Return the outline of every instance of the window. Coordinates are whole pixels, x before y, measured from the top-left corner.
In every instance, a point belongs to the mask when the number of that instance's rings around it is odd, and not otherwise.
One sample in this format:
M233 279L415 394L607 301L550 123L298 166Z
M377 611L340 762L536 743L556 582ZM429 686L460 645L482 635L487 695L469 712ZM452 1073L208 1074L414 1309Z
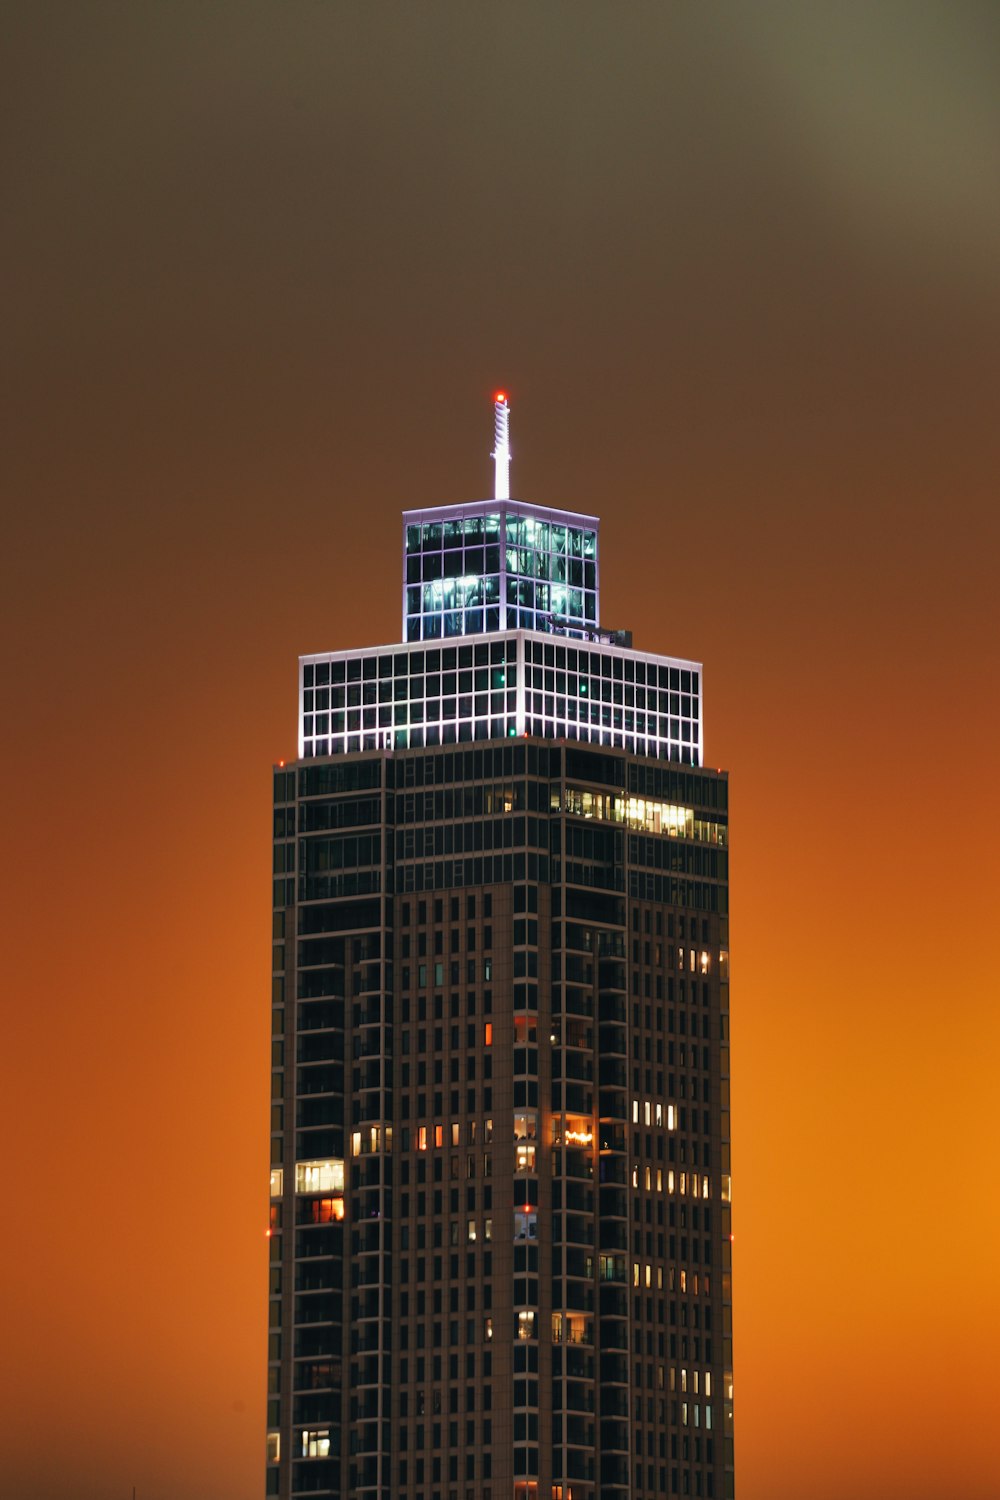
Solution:
M342 1160L330 1159L320 1159L296 1163L296 1193L344 1192L344 1164Z
M330 1429L306 1429L301 1433L302 1443L302 1457L307 1458L328 1458L330 1453Z
M270 1197L281 1197L283 1192L283 1168L272 1168L270 1174Z
M271 1464L279 1462L280 1458L280 1434L277 1430L267 1433L266 1446L267 1463Z

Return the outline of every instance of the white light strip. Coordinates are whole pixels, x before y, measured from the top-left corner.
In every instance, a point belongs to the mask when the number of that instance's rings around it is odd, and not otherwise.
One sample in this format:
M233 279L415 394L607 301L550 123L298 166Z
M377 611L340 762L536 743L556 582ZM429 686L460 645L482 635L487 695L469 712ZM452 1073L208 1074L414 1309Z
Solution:
M509 500L509 469L511 455L509 445L509 422L510 410L506 394L499 390L494 399L495 445L492 455L495 463L495 499L500 500Z

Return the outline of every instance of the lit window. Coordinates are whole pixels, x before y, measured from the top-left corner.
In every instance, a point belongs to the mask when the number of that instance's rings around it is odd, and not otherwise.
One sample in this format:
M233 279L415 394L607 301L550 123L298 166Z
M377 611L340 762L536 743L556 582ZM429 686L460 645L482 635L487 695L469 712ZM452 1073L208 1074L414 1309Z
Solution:
M267 1432L266 1445L267 1463L277 1463L280 1459L280 1433L277 1431Z
M669 1104L667 1108L667 1127L670 1131L676 1129L676 1109L673 1104Z
M342 1196L326 1198L315 1198L307 1205L311 1222L316 1223L326 1223L343 1221L344 1215L344 1200Z
M704 1393L706 1397L711 1397L711 1372L706 1370L704 1378ZM706 1425L710 1425L710 1423L706 1423Z
M491 1316L484 1319L484 1338L488 1341L492 1340L493 1336L493 1320Z
M441 1148L444 1143L444 1128L442 1124L436 1124L434 1128L434 1143L436 1148Z
M514 1115L514 1135L515 1141L524 1140L536 1140L537 1118L535 1112L529 1113L518 1113Z
M492 1241L492 1217L484 1219L484 1230L483 1237L485 1241Z
M467 1240L470 1242L475 1242L477 1238L477 1227L475 1218L470 1218L467 1222Z
M272 1168L270 1174L270 1197L281 1197L283 1192L283 1168Z
M700 954L700 969L702 974L705 975L709 972L709 967L710 963L709 959L709 955L707 951L702 950Z
M535 1332L535 1311L528 1309L518 1310L517 1319L517 1336L519 1340L528 1340L534 1338Z
M533 1172L535 1167L535 1157L536 1149L534 1144L521 1141L516 1145L515 1160L515 1172Z
M452 1146L458 1146L460 1143L460 1126L458 1122L454 1122L451 1127L451 1142Z
M296 1193L343 1192L345 1179L344 1174L344 1161L335 1159L322 1159L296 1163Z
M302 1443L302 1456L306 1458L328 1458L330 1451L330 1429L306 1429L301 1433Z
M493 1039L493 1022L486 1022L484 1029L484 1041L486 1046L491 1046Z
M514 1240L537 1240L537 1211L514 1211Z
M417 1149L421 1151L426 1151L428 1143L427 1138L427 1126L420 1126L417 1130Z

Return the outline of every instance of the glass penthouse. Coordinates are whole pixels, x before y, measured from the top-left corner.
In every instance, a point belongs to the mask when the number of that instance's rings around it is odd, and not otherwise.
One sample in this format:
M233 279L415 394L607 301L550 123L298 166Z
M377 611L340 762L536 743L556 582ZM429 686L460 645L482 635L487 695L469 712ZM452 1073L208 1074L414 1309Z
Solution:
M702 768L702 675L699 663L633 650L629 634L600 627L598 518L510 500L507 398L496 400L495 499L403 514L402 643L301 658L298 762L275 768L273 918L270 1305L266 1495L370 1500L654 1500L675 1496L733 1496L729 1098L728 789L726 774Z

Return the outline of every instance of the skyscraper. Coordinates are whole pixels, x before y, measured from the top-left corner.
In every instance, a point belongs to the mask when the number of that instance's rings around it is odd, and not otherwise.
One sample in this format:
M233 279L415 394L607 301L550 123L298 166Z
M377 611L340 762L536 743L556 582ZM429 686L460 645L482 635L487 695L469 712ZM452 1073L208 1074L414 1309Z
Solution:
M497 396L494 499L403 513L402 643L301 658L298 761L275 768L269 1382L266 1493L374 1500L630 1500L733 1495L728 1021L727 776L702 768L702 670L698 663L633 650L629 634L600 626L599 519L509 499L508 400Z

